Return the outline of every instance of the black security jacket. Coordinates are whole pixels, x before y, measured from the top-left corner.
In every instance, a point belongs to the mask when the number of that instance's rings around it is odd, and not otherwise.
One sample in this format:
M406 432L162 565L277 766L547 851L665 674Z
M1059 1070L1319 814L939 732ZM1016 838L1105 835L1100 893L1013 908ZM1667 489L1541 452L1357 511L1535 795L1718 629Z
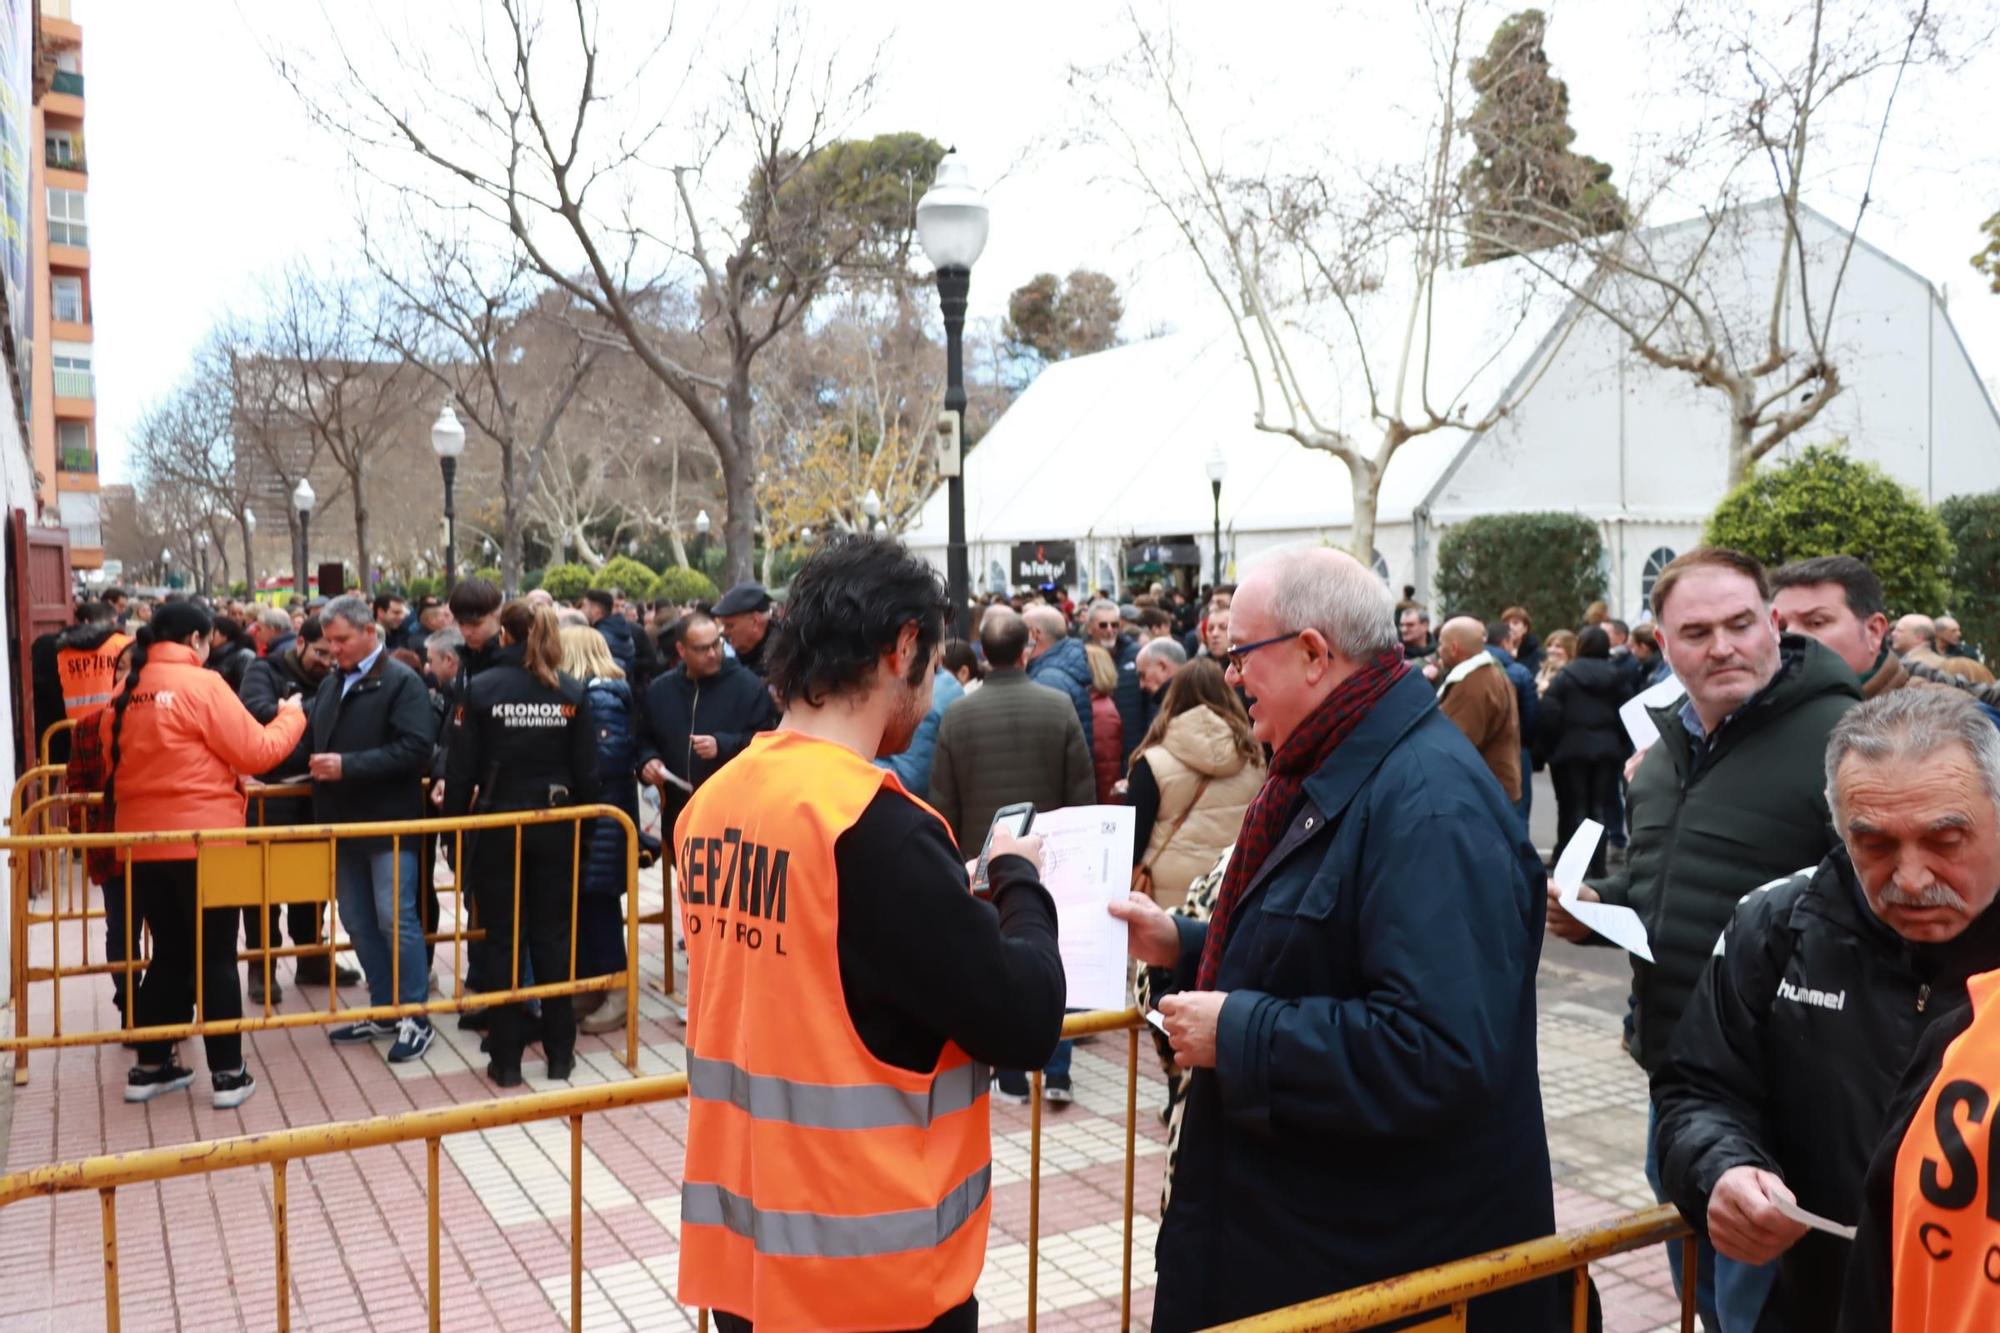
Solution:
M640 707L636 737L636 761L640 769L657 757L667 769L698 788L716 771L747 747L755 733L773 728L778 716L763 678L736 660L725 659L717 675L704 680L691 679L683 665L655 679L647 689ZM663 827L671 827L683 803L685 794L671 785L663 791ZM711 760L694 755L691 742L693 735L712 735L717 741L717 755Z
M366 675L342 695L343 672L335 667L320 683L311 704L308 728L311 754L339 753L342 757L342 780L314 783L314 815L324 823L347 823L421 819L425 812L420 778L425 773L436 731L436 722L423 679L383 649Z
M1653 1084L1663 1186L1692 1226L1705 1232L1708 1196L1723 1173L1735 1166L1754 1165L1782 1177L1804 1209L1852 1225L1860 1214L1863 1176L1883 1133L1893 1092L1932 1018L1964 1001L1966 977L2000 964L2000 913L1986 912L1958 939L1941 945L1912 945L1889 928L1867 904L1845 848L1837 847L1817 866L1745 897L1691 999ZM1850 1244L1813 1230L1782 1256L1776 1285L1756 1333L1818 1333L1834 1326Z
M476 786L481 810L520 810L595 803L599 788L595 734L585 687L569 675L559 675L556 686L545 685L523 666L523 651L519 646L502 647L492 668L473 678L456 711L457 728L447 762L444 812L452 818L467 813L473 807Z

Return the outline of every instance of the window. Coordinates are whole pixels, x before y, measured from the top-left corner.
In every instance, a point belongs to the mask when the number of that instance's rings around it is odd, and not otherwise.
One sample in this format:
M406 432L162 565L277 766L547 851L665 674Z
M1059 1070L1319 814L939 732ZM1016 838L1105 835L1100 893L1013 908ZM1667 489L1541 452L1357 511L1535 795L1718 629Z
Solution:
M51 346L54 386L55 395L59 398L94 398L90 344L71 342L53 342Z
M68 530L72 547L99 548L103 545L100 519L99 494L92 492L63 491L58 494L59 515L62 525Z
M86 195L84 191L55 188L47 190L49 244L87 247Z
M79 156L73 136L66 131L50 131L45 134L45 161L48 166L58 168L74 168Z
M90 442L88 424L76 421L57 422L58 466L60 470L70 472L95 472L96 465Z
M81 278L57 276L52 279L51 289L53 318L58 321L71 322L84 322Z
M1650 553L1644 564L1641 583L1641 595L1642 609L1650 611L1653 590L1660 575L1677 556L1671 548L1659 547Z

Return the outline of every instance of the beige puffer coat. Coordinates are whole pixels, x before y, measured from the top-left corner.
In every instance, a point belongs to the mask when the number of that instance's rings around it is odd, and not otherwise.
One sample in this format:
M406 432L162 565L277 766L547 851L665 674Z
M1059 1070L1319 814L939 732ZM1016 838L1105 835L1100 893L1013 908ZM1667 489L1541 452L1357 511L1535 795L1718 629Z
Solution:
M1246 761L1236 747L1227 720L1204 705L1175 716L1168 725L1162 742L1141 752L1160 790L1159 808L1144 861L1152 867L1157 902L1170 910L1184 902L1189 884L1212 867L1222 851L1236 841L1247 807L1262 785L1266 774L1261 760Z

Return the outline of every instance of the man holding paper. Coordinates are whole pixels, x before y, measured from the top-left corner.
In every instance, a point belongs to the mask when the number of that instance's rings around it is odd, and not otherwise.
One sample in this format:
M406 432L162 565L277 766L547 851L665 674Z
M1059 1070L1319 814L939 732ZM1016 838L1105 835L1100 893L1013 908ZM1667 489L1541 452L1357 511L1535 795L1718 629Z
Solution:
M1632 780L1629 796L1631 831L1627 864L1618 873L1582 887L1577 897L1634 909L1646 931L1655 960L1632 959L1636 1025L1632 1054L1649 1073L1658 1073L1686 1004L1739 900L1759 885L1819 863L1836 843L1828 820L1822 759L1828 734L1859 697L1858 679L1842 660L1814 639L1777 632L1766 570L1752 558L1727 548L1698 548L1674 560L1657 579L1652 600L1663 651L1687 693L1686 702L1647 710L1659 734ZM1697 1304L1707 1319L1733 1331L1761 1305L1771 1275L1724 1262L1718 1265L1705 1252L1699 1265ZM1593 937L1590 929L1564 910L1550 886L1549 930L1578 943ZM1647 1174L1662 1200L1656 1146L1649 1135ZM1668 1260L1678 1274L1680 1246L1668 1246Z
M1142 894L1111 908L1128 926L1132 956L1175 974L1158 1010L1180 1066L1191 1070L1178 1164L1157 1247L1156 1332L1205 1327L1550 1233L1554 1207L1536 1065L1535 976L1541 948L1543 870L1508 800L1464 735L1439 710L1430 684L1403 656L1384 584L1346 553L1317 549L1273 555L1237 591L1230 628L1229 682L1248 691L1255 737L1275 749L1267 780L1249 808L1209 921L1170 917ZM1542 1282L1472 1302L1470 1328L1490 1333L1550 1328L1556 1314L1552 1284Z
M758 735L690 797L673 830L687 958L689 1115L681 1208L679 1300L714 1312L723 1333L844 1328L974 1330L991 1207L990 1064L1036 1068L1052 1054L1066 995L1054 905L1039 879L1040 839L994 831L988 864L992 903L970 896L966 869L944 821L871 760L904 746L928 710L948 603L936 573L891 541L857 535L824 545L798 574L765 661L771 685L787 704L779 730Z
M1835 728L1824 756L1833 812L1843 841L1817 867L1756 891L1740 904L1654 1078L1661 1177L1671 1198L1725 1259L1754 1266L1777 1260L1776 1283L1749 1333L1831 1330L1837 1322L1853 1224L1862 1212L1864 1175L1888 1125L1892 1095L1931 1021L1966 1004L1967 978L2000 965L2000 914L1989 910L2000 887L2000 735L1973 701L1952 690L1894 690L1848 713Z

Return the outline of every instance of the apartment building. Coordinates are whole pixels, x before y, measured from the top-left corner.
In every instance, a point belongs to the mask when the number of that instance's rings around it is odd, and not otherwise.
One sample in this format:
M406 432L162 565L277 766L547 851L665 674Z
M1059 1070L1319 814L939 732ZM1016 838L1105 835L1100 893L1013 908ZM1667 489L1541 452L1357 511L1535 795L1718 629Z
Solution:
M82 28L72 20L70 0L41 0L37 48L39 73L32 125L43 146L42 170L32 203L34 242L31 247L32 363L29 403L31 446L44 520L68 529L73 568L100 569L104 558L98 470L88 212L88 168L84 132L85 113Z

